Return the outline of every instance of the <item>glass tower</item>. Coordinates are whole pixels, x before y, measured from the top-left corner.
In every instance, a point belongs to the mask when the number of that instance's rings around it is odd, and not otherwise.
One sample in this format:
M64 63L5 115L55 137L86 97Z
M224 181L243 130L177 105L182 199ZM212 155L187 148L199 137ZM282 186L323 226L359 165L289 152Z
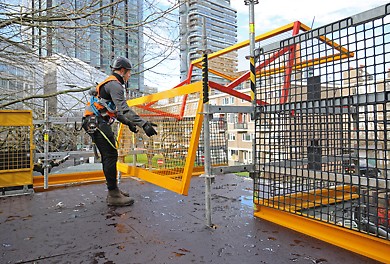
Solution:
M186 78L190 62L202 56L198 51L203 50L202 44L203 42L203 18L205 22L207 41L207 47L212 53L237 43L237 11L230 6L230 0L182 0L182 4L179 11L180 19L180 38L181 36L180 49L181 60L180 75L182 81ZM227 74L237 72L237 54L233 52L217 59L210 60L209 67ZM192 81L200 81L202 76L200 69L194 68L192 76ZM209 79L216 82L224 83L224 79L214 75L210 75Z
M127 57L132 61L133 67L133 73L129 82L129 89L143 92L144 88L143 63L142 64L143 53L143 28L139 25L143 18L143 0L125 0L118 3L114 4L115 0L102 0L98 1L88 0L35 0L29 3L30 8L38 10L44 8L56 7L60 6L65 14L75 10L85 9L85 13L91 12L91 15L81 19L57 22L53 29L48 28L44 30L33 28L32 33L37 36L34 44L38 49L39 56L50 56L56 53L65 55L79 59L108 74L111 73L110 65L113 59L118 56L123 56Z

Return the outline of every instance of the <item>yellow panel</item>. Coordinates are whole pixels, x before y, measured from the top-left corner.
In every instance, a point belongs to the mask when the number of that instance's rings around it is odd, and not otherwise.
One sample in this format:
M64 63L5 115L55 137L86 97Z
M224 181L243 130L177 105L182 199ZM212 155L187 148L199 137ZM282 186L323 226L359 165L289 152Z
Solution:
M32 112L30 111L9 110L0 110L0 125L3 126L31 126L32 124Z
M13 150L6 146L2 149L0 164L1 169L0 172L0 187L12 187L16 186L29 185L33 184L32 173L33 162L32 158L34 146L32 142L33 138L33 132L32 111L26 110L0 110L0 127L12 127L5 130L15 131L21 129L23 136L27 136L23 133L29 132L28 136L30 141L28 147L23 143L23 146L27 147L22 150Z
M202 83L200 82L195 82L195 83L168 90L154 94L133 99L127 101L128 106L134 106L143 104L153 102L164 99L171 98L177 96L187 95L188 94L198 92L202 90Z
M354 252L368 257L384 263L390 263L390 256L389 252L390 246L390 241L374 237L334 225L329 224L307 218L264 206L257 205L256 208L257 212L254 213L255 216L294 230L308 235Z
M27 185L32 185L33 183L32 171L29 169L22 169L24 170L4 171L0 171L0 187L9 187Z
M172 191L180 194L181 193L181 189L182 183L179 181L170 178L165 176L165 177L147 170L128 165L128 164L118 162L117 165L118 170L126 174L134 176L161 187Z
M198 147L203 118L202 112L203 106L201 93L202 89L202 82L197 82L169 90L127 101L129 106L141 106L148 103L158 102L150 107L154 109L139 109L139 115L144 115L146 119L155 122L161 130L157 136L150 138L145 137L144 133L133 134L128 132L125 126L121 126L118 132L119 154L120 157L117 166L118 170L125 175L131 175L180 194L187 195L193 170L194 171L196 151ZM145 157L141 163L144 168L137 167L131 162L125 164L125 157L132 157L132 159L138 155L132 154L136 150ZM158 104L159 101L168 99L172 102L176 102L176 106L166 111L164 104ZM192 99L187 99L184 110L182 107L184 95L197 94ZM156 164L156 160L161 160L161 165ZM184 117L179 115L184 113ZM198 163L195 168L199 167ZM176 118L171 116L179 116Z
M50 174L48 180L48 184L51 186L63 185L75 183L76 183L98 182L105 181L105 178L102 170L98 170L100 171L95 171L81 172L65 174ZM44 176L34 176L33 179L33 183L34 189L36 189L43 188L44 184Z

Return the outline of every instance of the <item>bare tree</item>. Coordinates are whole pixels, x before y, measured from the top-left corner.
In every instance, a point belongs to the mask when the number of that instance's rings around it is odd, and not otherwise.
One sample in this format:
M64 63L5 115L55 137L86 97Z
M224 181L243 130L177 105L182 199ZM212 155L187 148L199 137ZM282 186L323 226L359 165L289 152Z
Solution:
M75 0L45 0L21 1L0 0L0 63L7 65L3 72L5 73L2 77L10 83L6 89L0 84L2 91L0 98L0 109L19 103L28 104L35 104L39 101L30 99L49 97L71 92L79 92L88 87L85 85L59 91L50 91L44 90L44 67L41 65L54 55L80 59L96 67L103 65L108 65L115 55L122 54L131 58L137 51L142 55L139 60L134 62L134 66L143 72L134 72L133 75L147 73L152 70L163 61L177 58L178 28L178 17L175 13L180 1L134 0L114 0L110 1L100 0L79 1ZM133 39L138 39L141 46L118 46L119 41L124 35ZM128 14L134 13L135 18L131 21L131 16L123 16L123 9L129 9ZM67 74L79 78L72 69ZM105 57L101 58L98 54L102 52L103 44ZM132 5L142 3L142 7ZM104 59L108 62L95 61ZM50 63L58 63L52 59ZM143 34L142 38L136 34Z
M88 98L88 91L101 77L97 72L109 70L98 67L108 65L117 54L132 58L137 57L137 61L133 60L135 71L133 75L156 73L156 67L166 61L178 59L178 17L177 12L180 0L89 0L85 1L73 0L0 0L0 109L12 108L17 109L33 109L34 119L43 119L43 99L53 100L56 110L60 109L63 111L52 111L49 116L74 115L82 114L79 107L83 107ZM71 138L77 137L66 128L55 127L57 140L53 139L53 151L70 150L74 146L68 146L62 141L77 142ZM137 40L135 44L128 42L127 46L119 45L124 37ZM42 129L38 124L36 128L36 138L41 139ZM58 85L58 75L63 77ZM130 15L123 15L126 9ZM36 147L40 150L39 139ZM94 66L87 68L86 63ZM63 89L57 89L60 84Z

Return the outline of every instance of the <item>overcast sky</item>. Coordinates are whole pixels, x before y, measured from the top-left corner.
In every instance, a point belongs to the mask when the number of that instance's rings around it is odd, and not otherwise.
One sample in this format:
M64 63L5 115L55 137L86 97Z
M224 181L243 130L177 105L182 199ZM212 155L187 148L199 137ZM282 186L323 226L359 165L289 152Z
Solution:
M388 1L380 0L299 0L295 1L291 0L259 0L259 3L255 5L255 26L256 36L298 20L310 27L314 28L328 24L347 17L379 6L388 3ZM249 7L244 4L244 0L231 0L231 5L237 10L238 18L238 41L246 40L249 36Z
M339 20L365 11L383 5L389 1L379 0L288 0L259 0L259 3L255 5L255 35L259 35L298 20L309 27L316 28ZM249 39L249 7L244 4L244 0L231 0L231 5L237 10L238 34L238 42ZM180 82L179 73L179 63L177 63L177 67L173 68L171 63L169 68L170 74L164 78L158 78L158 84L154 83L148 83L148 80L145 80L147 85L157 86L159 90L164 90L169 89ZM167 67L162 66L160 71L164 71ZM242 61L239 65L239 70L242 70ZM154 78L150 77L149 81Z

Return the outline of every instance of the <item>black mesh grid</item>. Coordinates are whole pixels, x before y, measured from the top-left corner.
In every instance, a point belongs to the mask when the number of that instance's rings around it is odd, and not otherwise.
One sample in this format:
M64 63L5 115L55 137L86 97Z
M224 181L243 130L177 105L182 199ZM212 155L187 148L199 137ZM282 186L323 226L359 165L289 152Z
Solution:
M388 135L390 127L387 122L390 115L388 99L390 95L389 83L390 79L390 25L388 16L378 17L354 25L352 20L348 19L306 32L280 42L268 49L265 47L258 64L265 63L258 71L256 98L265 101L267 105L256 107L255 134L256 155L254 181L254 203L277 208L281 210L326 222L390 240L390 199Z
M134 162L130 153L135 149L147 157L143 161L137 160L137 165L145 168L152 169L155 173L163 175L176 175L183 172L190 145L191 138L195 121L195 117L185 117L179 120L175 118L167 117L149 117L148 120L158 125L156 128L158 135L148 138L142 131L135 134L131 133L128 129L124 129L119 144L119 153L121 160L130 163ZM210 140L211 164L214 166L227 164L227 149L226 126L226 119L221 117L214 119L209 122L210 128L210 136L208 140ZM203 168L205 159L203 129L202 129L196 154L194 168ZM178 180L182 176L176 176Z
M226 135L227 124L226 117L217 117L219 118L214 118L209 122L210 130L210 139L209 137L210 143L211 165L215 166L220 165L225 165L228 163L227 156L227 133ZM204 139L203 128L199 140L199 144L196 155L196 164L200 164L204 165Z

